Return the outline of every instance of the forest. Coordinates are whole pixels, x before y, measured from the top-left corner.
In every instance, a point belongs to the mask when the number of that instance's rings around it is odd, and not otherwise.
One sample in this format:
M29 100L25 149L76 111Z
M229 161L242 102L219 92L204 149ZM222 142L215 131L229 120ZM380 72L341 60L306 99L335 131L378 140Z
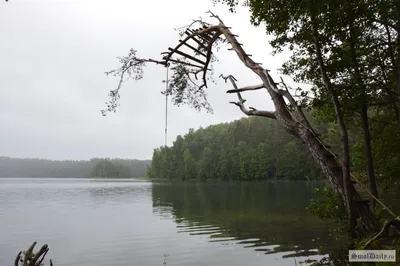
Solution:
M151 167L146 175L152 178L168 179L229 180L305 180L309 179L313 180L321 178L321 172L299 141L294 138L279 127L275 121L256 117L245 118L228 123L214 125L196 130L192 129L184 136L178 136L171 147L160 147L154 150Z
M288 133L274 120L257 117L250 117L227 123L218 124L196 130L190 129L188 133L183 136L178 136L171 147L162 146L154 150L151 165L147 174L150 178L163 179L190 179L207 180L211 179L220 180L316 180L324 178L322 172L302 143L297 139ZM333 123L317 124L314 120L314 123L325 142L331 145L332 150L340 152L337 142L338 137L337 126ZM362 141L356 131L350 135L351 150L353 155L362 159L361 151ZM363 171L363 165L355 160L354 166L361 174Z
M0 157L0 177L26 177L73 178L87 178L93 176L93 172L97 164L104 161L106 159L94 158L87 160L74 161L70 160L63 161L39 159L25 159L5 157ZM142 177L145 175L148 165L150 165L150 161L146 160L122 159L109 159L109 161L116 165L120 165L126 168L125 172L129 173L130 177Z

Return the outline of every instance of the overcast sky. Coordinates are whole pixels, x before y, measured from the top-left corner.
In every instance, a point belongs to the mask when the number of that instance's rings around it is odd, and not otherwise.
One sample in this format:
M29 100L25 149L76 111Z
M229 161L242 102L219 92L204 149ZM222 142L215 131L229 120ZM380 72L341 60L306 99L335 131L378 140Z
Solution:
M0 156L79 160L94 157L108 157L150 159L154 148L164 144L164 123L165 97L160 93L164 88L165 68L151 64L146 67L144 78L139 82L127 81L121 92L121 105L116 112L103 117L100 112L108 98L108 92L116 86L115 78L105 76L104 72L119 66L116 57L126 55L130 48L138 49L138 56L159 59L161 53L178 43L179 37L174 28L189 24L193 18L208 18L204 11L211 10L217 13L239 38L255 61L260 62L274 74L283 62L283 57L273 56L264 29L251 26L248 10L242 7L236 14L231 14L224 5L213 6L211 0L150 0L144 1L112 0L49 0L45 1L33 0L0 0ZM224 92L232 87L219 80L217 85L211 85L208 90L210 102L215 114L200 113L188 107L177 107L169 104L168 145L172 144L177 135L183 135L191 128L235 120L244 116L237 107L228 102L236 99L236 95L228 95ZM215 65L216 75L233 74L238 80L238 86L260 84L259 78L243 66L235 54L224 46L218 54L220 61ZM244 95L250 105L260 109L272 110L272 104L266 91L248 93Z

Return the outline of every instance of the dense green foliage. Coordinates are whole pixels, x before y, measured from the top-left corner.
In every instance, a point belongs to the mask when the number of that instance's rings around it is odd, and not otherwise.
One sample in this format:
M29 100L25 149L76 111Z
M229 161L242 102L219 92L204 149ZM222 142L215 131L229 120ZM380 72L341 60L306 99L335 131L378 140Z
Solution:
M296 180L317 179L321 177L321 172L300 142L279 127L276 121L257 117L239 119L230 123L214 125L196 130L191 129L185 136L178 136L172 147L160 147L154 151L151 165L148 174L151 178L172 179L192 179L207 180L211 179L226 180Z
M65 178L85 178L90 177L95 166L100 162L104 161L104 159L98 158L94 158L89 161L61 161L38 159L23 159L4 157L0 157L0 177L42 177ZM120 159L111 159L110 161L115 165L120 165L128 168L131 177L142 177L145 175L148 165L150 165L150 161L142 160Z
M366 181L368 160L373 166L378 185L396 180L400 175L400 24L400 2L383 0L371 1L317 1L313 0L301 1L290 0L283 3L278 0L265 1L261 0L212 0L216 2L224 2L232 10L242 3L250 9L252 24L265 27L266 33L272 36L270 43L274 53L289 52L291 56L289 60L282 65L281 73L292 77L295 81L312 85L311 90L301 90L301 103L311 108L320 122L329 123L338 123L338 118L333 106L333 98L337 96L339 109L343 116L347 129L352 131L357 142L353 147L350 163L353 171ZM333 131L338 144L340 141L340 134ZM372 160L367 154L372 152ZM365 145L371 142L371 148ZM339 150L337 154L342 154L343 150ZM327 88L331 84L331 91Z
M91 177L115 178L127 178L131 177L130 169L127 166L113 163L110 159L103 159L96 164L91 173Z

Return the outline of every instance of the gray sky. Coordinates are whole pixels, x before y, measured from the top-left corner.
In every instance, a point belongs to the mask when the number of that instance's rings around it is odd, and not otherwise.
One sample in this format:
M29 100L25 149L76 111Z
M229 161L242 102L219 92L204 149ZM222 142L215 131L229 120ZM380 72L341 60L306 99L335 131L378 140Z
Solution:
M105 76L104 72L119 66L116 57L126 55L130 48L137 49L140 57L161 58L160 53L177 44L180 36L173 29L189 24L193 18L208 18L204 11L211 10L217 13L239 38L256 62L260 62L274 74L283 61L283 57L273 56L264 29L251 26L249 13L244 7L235 14L229 14L226 6L220 5L213 7L211 0L150 0L144 1L112 0L49 0L45 1L31 0L11 0L7 3L0 0L0 156L45 158L52 159L88 159L92 157L109 157L150 159L154 148L164 144L164 121L165 99L160 92L166 86L161 82L166 76L166 68L149 64L145 69L144 79L137 82L127 80L121 92L121 105L117 112L103 117L100 112L108 98L108 91L116 87L116 79ZM236 95L228 95L224 92L232 87L219 80L217 85L211 85L208 90L210 102L215 114L200 113L188 107L177 107L169 103L168 143L172 144L178 134L184 135L189 129L234 120L244 116L237 107L228 103L236 99ZM244 67L234 53L225 49L229 46L224 46L218 54L220 61L215 65L216 75L233 74L238 80L238 86L260 84L258 77ZM272 104L266 91L248 93L244 95L250 105L260 109L273 110Z

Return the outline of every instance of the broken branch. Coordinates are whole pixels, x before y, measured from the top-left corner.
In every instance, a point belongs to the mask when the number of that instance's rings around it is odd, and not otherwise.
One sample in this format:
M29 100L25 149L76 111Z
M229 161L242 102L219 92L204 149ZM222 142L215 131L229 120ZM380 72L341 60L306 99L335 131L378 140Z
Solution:
M248 110L244 105L245 101L247 100L243 99L238 88L236 84L236 80L232 75L224 76L221 73L220 77L225 80L226 83L228 79L229 79L232 84L234 88L234 90L237 94L239 101L237 102L231 102L229 103L234 104L239 107L241 111L245 114L249 116L258 116L271 118L276 119L276 117L275 112L270 111L258 110L252 107L251 106Z
M264 88L264 84L259 84L257 85L249 86L241 88L228 90L226 93L234 93L248 91L258 90Z
M241 102L240 100L237 102L231 102L229 103L234 104L239 107L242 112L248 116L258 116L271 118L276 119L275 112L270 111L258 110L252 107L249 109L248 109L244 106L244 102L247 100L242 100Z

